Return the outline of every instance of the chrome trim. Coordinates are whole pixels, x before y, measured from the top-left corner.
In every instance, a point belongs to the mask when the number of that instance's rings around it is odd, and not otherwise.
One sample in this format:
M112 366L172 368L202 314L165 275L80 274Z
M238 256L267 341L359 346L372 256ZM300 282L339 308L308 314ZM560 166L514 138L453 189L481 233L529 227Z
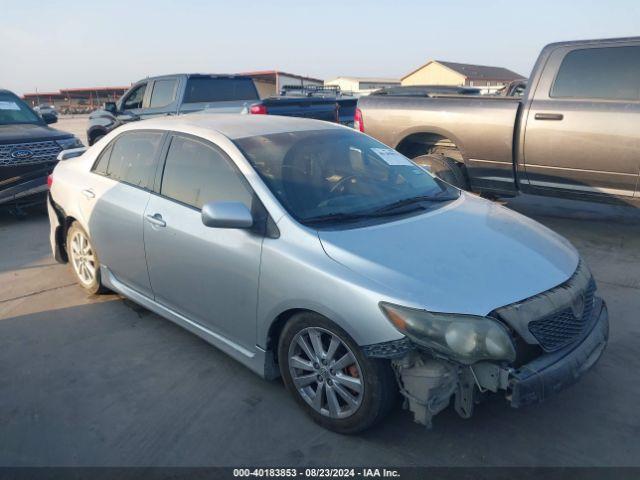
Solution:
M636 177L638 176L638 174L618 172L607 171L587 169L571 168L555 166L545 165L529 164L525 164L525 168L530 168L547 169L556 170L575 171L591 173L605 173L608 175L618 175Z
M51 162L55 162L58 154L62 148L53 140L48 141L8 144L0 145L0 167L7 166L11 166L28 165ZM12 153L17 150L31 150L32 156L20 159L12 157Z
M598 193L615 195L633 197L635 193L633 190L628 190L607 188L568 184L552 182L548 182L535 180L527 180L527 184L544 187L565 189L581 191L593 193Z

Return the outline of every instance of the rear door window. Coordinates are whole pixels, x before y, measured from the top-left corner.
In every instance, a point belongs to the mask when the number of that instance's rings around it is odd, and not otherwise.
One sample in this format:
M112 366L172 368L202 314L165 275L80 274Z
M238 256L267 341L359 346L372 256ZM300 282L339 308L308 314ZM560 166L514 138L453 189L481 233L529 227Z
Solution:
M183 103L204 103L228 101L239 100L256 100L259 98L254 84L252 80L248 78L222 78L200 77L193 77L188 79L185 92Z
M174 101L177 82L176 79L164 79L162 80L156 80L153 84L153 88L150 99L149 108L158 108L166 106Z
M120 135L103 153L94 167L94 171L101 173L115 180L149 189L155 172L157 155L160 148L163 132L131 132Z
M172 140L167 156L161 186L161 195L176 200L184 204L200 209L206 203L212 201L236 201L244 203L250 209L252 202L252 193L241 174L235 167L230 159L220 150L197 140L176 135Z
M636 46L592 48L574 50L568 53L563 60L551 91L551 97L560 98L604 99L617 100L640 100L640 47Z
M98 158L93 167L92 171L93 171L102 175L107 175L107 170L111 153L113 147L113 143L111 143L101 152Z

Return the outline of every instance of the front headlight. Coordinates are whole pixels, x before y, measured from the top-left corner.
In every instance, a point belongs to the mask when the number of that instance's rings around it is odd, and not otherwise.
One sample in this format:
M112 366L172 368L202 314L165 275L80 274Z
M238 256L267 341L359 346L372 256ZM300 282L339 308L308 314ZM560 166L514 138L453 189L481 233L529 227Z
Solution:
M56 140L56 142L62 149L63 150L67 150L69 149L82 147L84 146L80 140L76 137L75 136L73 137Z
M386 302L381 302L380 307L391 323L400 331L417 344L433 350L464 364L470 364L483 360L499 360L514 361L516 356L514 345L505 327L495 320L485 317L469 315L436 313L394 305Z

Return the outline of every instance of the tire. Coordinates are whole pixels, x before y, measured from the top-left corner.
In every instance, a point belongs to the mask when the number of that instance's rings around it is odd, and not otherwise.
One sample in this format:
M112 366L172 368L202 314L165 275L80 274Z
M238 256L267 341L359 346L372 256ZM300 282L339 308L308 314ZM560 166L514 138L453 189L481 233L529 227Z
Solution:
M96 143L106 135L100 134L98 134L93 137L90 142L90 146L94 145Z
M298 403L315 422L328 429L341 434L353 434L372 427L387 415L398 398L398 387L389 361L366 357L350 336L341 328L322 316L311 312L295 314L285 326L279 339L278 350L279 367L286 387ZM317 354L318 348L312 337L320 338L321 352ZM316 395L321 388L319 400ZM336 346L331 353L335 341Z
M462 190L469 190L469 183L463 165L451 158L440 154L427 154L412 159L413 162L424 168L431 173L442 180Z
M108 291L101 282L100 263L95 249L88 235L78 222L73 222L67 233L66 246L69 260L69 264L78 284L91 294L99 294Z

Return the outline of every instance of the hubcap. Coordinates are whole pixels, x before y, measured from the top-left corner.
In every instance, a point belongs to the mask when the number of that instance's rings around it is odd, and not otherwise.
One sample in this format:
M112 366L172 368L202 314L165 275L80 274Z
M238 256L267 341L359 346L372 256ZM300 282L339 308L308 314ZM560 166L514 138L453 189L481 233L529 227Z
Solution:
M94 281L96 272L96 262L94 253L88 240L82 232L76 231L71 240L71 258L73 266L79 280L85 285L89 285Z
M314 410L325 416L333 418L345 418L354 414L362 403L364 388L361 369L354 354L341 339L329 331L321 328L306 328L297 333L292 340L288 353L288 360L289 370L294 384L301 396Z

